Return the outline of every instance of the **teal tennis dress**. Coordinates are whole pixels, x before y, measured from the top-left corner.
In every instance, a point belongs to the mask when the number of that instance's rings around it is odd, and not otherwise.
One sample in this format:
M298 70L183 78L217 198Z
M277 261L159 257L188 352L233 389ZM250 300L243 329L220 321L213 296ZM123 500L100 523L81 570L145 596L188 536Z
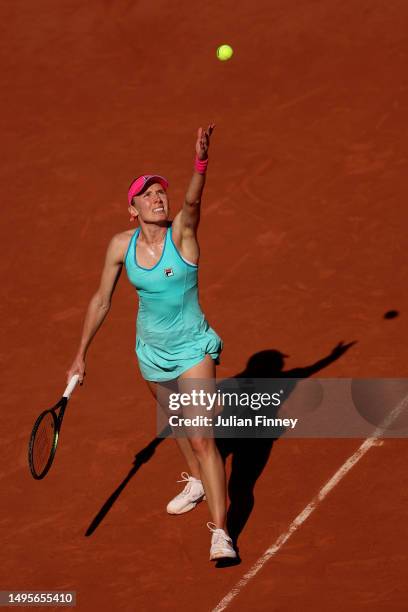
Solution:
M187 262L178 251L172 239L172 228L168 227L161 257L153 268L146 268L138 265L136 255L136 244L140 231L139 227L131 238L125 257L125 266L129 280L136 288L139 298L139 307L136 325L136 353L142 375L146 380L160 382L172 380L201 361L208 353L217 363L223 345L222 340L209 325L200 307L198 299L198 266Z

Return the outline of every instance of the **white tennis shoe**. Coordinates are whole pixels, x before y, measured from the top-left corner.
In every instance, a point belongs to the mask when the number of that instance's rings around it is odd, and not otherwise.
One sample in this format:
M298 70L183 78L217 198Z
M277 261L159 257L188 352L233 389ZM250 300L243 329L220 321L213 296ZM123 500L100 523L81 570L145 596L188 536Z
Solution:
M210 552L210 561L215 560L229 558L237 558L237 554L233 547L231 538L229 537L223 529L219 528L218 529L214 523L208 522L207 526L212 533L211 545Z
M169 514L183 514L193 509L200 502L205 499L205 492L201 480L194 478L185 472L181 473L182 480L176 482L187 482L182 492L179 494L169 502L166 509Z

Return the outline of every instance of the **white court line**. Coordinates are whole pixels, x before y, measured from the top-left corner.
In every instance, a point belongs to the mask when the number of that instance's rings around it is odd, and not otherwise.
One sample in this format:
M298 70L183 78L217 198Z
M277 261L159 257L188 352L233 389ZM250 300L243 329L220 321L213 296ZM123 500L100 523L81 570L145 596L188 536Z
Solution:
M306 507L300 512L290 525L287 531L280 535L273 545L267 549L264 553L230 591L218 604L211 612L220 612L224 610L249 582L261 569L265 565L268 560L272 558L313 512L329 493L364 455L373 446L379 445L381 443L378 439L408 405L408 396L406 396L390 413L377 429L374 432L372 436L366 439L353 455L349 457Z

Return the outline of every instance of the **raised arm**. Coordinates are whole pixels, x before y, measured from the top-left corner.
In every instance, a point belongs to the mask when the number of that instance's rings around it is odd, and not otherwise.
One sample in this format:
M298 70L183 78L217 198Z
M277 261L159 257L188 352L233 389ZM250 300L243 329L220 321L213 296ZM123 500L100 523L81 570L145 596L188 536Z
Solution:
M79 374L79 381L82 385L85 374L85 357L90 344L93 338L105 319L109 311L113 294L122 269L124 252L126 244L122 234L117 234L112 239L107 250L99 287L91 299L89 303L84 323L80 342L78 350L74 360L70 368L67 372L67 382L75 374Z
M353 341L346 344L343 342L338 343L333 349L330 354L309 366L301 367L286 371L285 377L292 378L306 378L312 376L338 359L357 342Z
M206 168L208 161L208 152L211 135L216 125L210 124L205 131L201 126L198 130L195 148L196 156L193 174L185 196L184 203L182 209L176 216L173 223L175 229L180 235L181 240L187 239L191 237L195 237L200 218L200 213L201 199L205 183L206 172Z

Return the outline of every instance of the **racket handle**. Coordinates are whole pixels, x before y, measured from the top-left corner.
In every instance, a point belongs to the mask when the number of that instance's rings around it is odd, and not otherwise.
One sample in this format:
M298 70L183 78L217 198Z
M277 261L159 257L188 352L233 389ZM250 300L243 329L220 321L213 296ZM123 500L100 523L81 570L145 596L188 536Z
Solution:
M73 375L68 384L63 394L63 397L69 399L77 384L79 380L79 376L80 375L77 374Z

